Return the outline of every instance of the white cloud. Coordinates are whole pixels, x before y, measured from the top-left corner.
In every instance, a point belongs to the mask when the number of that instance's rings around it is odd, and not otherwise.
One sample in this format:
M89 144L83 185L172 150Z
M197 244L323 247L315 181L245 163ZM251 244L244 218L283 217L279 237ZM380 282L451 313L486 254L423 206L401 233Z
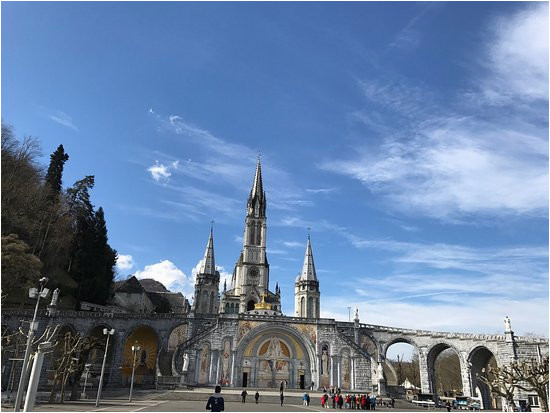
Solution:
M136 271L135 275L138 279L151 278L162 283L165 287L171 291L177 291L181 292L189 299L193 296L194 288L194 280L188 277L185 273L175 266L175 264L168 260L163 260L155 264L147 265L142 271Z
M305 249L305 242L289 241L283 241L283 245L284 245L291 248L304 247Z
M333 188L319 188L315 189L313 188L308 188L307 187L306 192L310 193L319 194L325 194L332 193L338 190L338 188L337 188L331 187Z
M396 76L390 80L358 80L358 85L369 101L369 110L352 112L352 119L361 120L360 128L368 128L369 144L376 145L374 137L383 139L379 147L355 146L356 153L346 159L331 159L320 163L321 168L359 180L389 206L409 215L424 215L452 222L471 221L475 213L483 219L489 216L504 217L523 214L547 217L548 206L548 4L527 5L520 13L501 18L490 28L480 61L488 63L471 76L474 91L457 90L457 101L437 96L427 86Z
M121 271L125 271L129 270L134 267L135 263L133 259L132 255L119 254L117 258L116 267L117 269Z
M388 141L378 149L378 153L362 151L356 159L328 161L320 166L324 169L350 176L361 181L373 192L384 195L396 206L404 211L410 210L438 218L451 218L465 214L486 213L501 215L528 213L546 215L548 203L548 151L546 139L538 133L521 132L471 118L446 118L425 126L423 132L403 142Z
M488 100L493 103L509 103L514 99L522 98L528 101L537 100L548 100L549 57L548 50L549 33L548 18L548 2L542 2L535 4L530 4L517 14L499 18L491 28L492 37L488 45L488 68L491 74L483 81L483 93Z
M348 297L348 304L342 303L341 299L325 295L321 299L321 316L333 318L340 320L348 320L348 314L347 305L358 305L360 321L376 325L436 331L461 332L492 334L503 334L504 330L503 320L505 316L510 316L516 335L522 335L528 332L533 332L546 335L548 330L548 311L541 312L541 308L548 308L548 302L546 298L538 298L530 300L515 300L510 298L494 300L488 300L484 297L466 296L455 302L449 303L428 304L420 302L386 302L382 305L370 299L375 295L374 290L369 298Z
M147 171L151 173L151 175L155 181L160 182L167 182L172 174L170 170L177 170L179 166L179 160L177 160L165 166L165 165L158 162L157 160L154 165L148 168Z
M78 128L73 122L72 117L67 114L64 112L60 111L56 111L55 115L50 115L49 118L57 123L74 130L78 132Z

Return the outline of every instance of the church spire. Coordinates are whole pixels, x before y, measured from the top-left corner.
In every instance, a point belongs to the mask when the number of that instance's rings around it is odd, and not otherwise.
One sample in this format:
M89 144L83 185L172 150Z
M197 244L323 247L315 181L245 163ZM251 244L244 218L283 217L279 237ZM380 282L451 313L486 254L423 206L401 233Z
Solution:
M208 274L215 275L215 262L214 258L213 235L213 221L211 225L209 238L203 259L200 266L199 271L200 274Z
M305 255L303 266L301 274L300 279L306 281L317 281L316 273L315 268L312 251L310 239L310 235L308 233L308 240Z
M247 202L248 212L249 215L253 215L261 217L265 217L265 193L263 189L263 184L262 179L260 154L258 157L254 179L251 191Z

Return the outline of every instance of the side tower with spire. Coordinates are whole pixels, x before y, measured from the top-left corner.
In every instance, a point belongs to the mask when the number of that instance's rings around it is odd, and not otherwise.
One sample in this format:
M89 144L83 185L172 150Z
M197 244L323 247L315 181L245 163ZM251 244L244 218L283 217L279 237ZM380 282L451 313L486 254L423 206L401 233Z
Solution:
M238 313L254 310L255 306L263 300L270 305L274 311L280 311L280 294L269 292L269 265L266 254L266 195L263 189L260 156L258 158L253 184L247 202L245 224L243 238L243 248L235 265L232 278L231 289L224 292L222 296L223 312Z
M211 226L209 238L203 259L201 262L196 278L194 298L192 310L196 315L213 315L218 313L219 307L219 301L218 296L220 275L215 266L213 239L213 227Z
M300 272L296 278L295 285L295 316L312 319L316 319L320 318L320 297L319 282L316 276L316 274L311 245L310 237L308 233L308 238L304 261L301 273Z

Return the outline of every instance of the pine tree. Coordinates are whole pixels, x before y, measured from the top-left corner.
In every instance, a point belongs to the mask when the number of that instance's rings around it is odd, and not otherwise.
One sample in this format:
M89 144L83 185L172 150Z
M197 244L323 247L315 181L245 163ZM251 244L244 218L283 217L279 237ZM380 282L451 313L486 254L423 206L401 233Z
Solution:
M71 205L76 214L76 232L73 245L73 252L69 272L72 278L78 283L77 294L77 300L103 304L108 300L110 293L110 287L114 277L114 267L116 263L116 251L111 248L108 243L107 230L103 211L101 207L95 212L89 196L89 190L94 186L94 176L88 176L77 182L69 191Z
M50 158L50 162L45 178L46 186L51 190L50 197L56 197L61 193L62 189L62 178L64 166L65 162L69 159L69 155L65 153L64 148L61 143L56 150L51 154Z

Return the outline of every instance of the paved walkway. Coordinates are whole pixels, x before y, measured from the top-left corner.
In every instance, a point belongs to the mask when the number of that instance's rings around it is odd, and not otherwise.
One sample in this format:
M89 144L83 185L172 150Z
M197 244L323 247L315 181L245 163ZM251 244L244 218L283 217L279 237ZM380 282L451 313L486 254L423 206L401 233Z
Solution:
M197 388L192 391L186 390L165 391L145 390L135 390L133 401L129 404L127 391L120 389L110 392L105 392L99 407L95 409L95 399L91 394L89 400L68 401L63 404L56 403L50 404L45 401L36 405L33 411L46 412L167 412L193 411L198 412L205 411L206 401L212 392L211 388ZM240 403L240 396L242 389L234 388L223 388L222 393L225 399L225 412L234 412L326 412L334 409L322 409L320 405L320 392L309 392L312 397L310 406L303 406L301 399L302 391L290 390L285 393L285 403L281 406L279 400L279 390L265 389L260 389L260 403L255 405L254 398L255 389L249 388L248 392L247 403ZM400 400L396 404L396 408L392 409L379 406L376 410L399 412L415 410L428 410ZM2 404L2 411L13 411L13 405ZM355 413L360 412L344 409L336 411L344 413Z

